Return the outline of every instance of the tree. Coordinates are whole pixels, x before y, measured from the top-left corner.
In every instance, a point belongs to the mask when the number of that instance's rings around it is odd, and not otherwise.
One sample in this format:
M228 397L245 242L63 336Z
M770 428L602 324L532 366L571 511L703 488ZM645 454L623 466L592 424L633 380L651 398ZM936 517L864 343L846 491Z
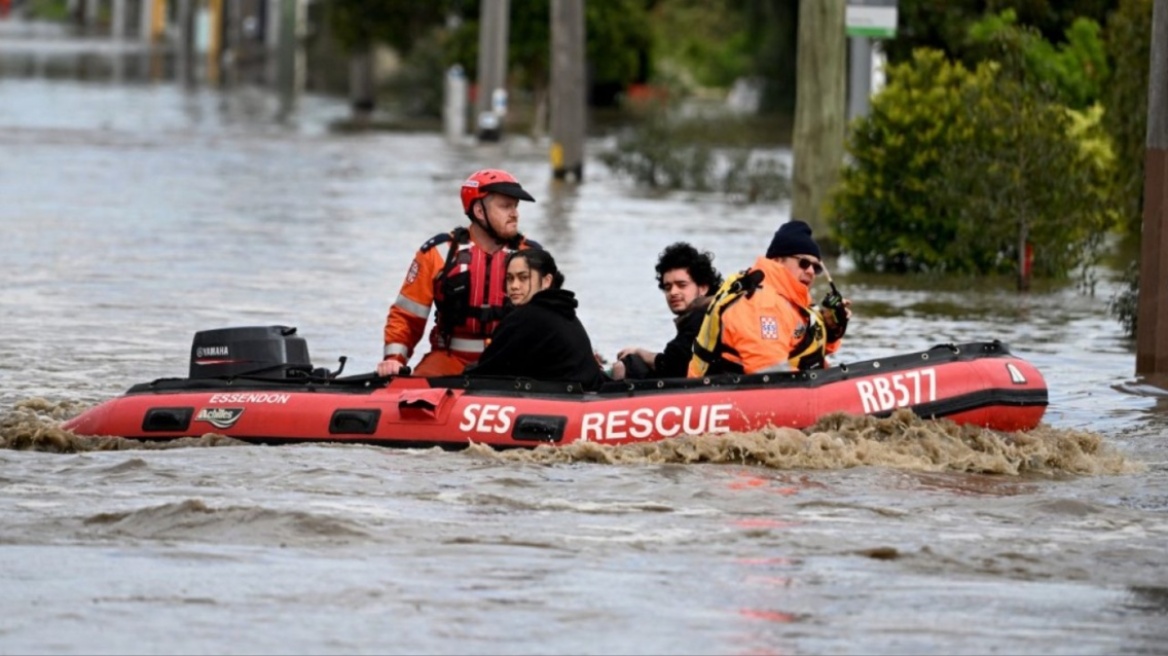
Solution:
M1008 10L998 14L988 14L970 26L965 62L969 67L986 60L998 61L1004 67L1003 74L1031 87L1058 103L1077 109L1084 109L1098 101L1110 72L1099 24L1088 18L1076 18L1065 32L1062 43L1057 44L1045 39L1036 28L1019 24L1014 10Z
M428 0L421 2L414 0L330 0L330 26L339 43L351 52L367 48L378 43L390 45L402 54L408 54L416 40L434 28L443 25L451 0Z
M985 62L972 71L950 61L939 51L922 49L907 63L891 67L887 89L873 100L870 115L856 122L847 147L852 158L833 197L834 233L862 270L906 272L929 271L974 274L1020 274L1028 245L1033 246L1035 275L1061 278L1093 259L1113 216L1107 211L1107 158L1087 144L1098 144L1098 119L1075 122L1075 115L1020 80L1003 75L999 63Z
M1107 109L1103 121L1104 126L1113 141L1117 157L1113 184L1114 202L1119 211L1120 225L1126 234L1138 237L1141 231L1143 211L1144 162L1146 145L1149 69L1151 45L1152 0L1122 0L1118 9L1109 16L1105 32L1107 51L1113 63L1113 73L1103 94L1103 100Z
M891 63L901 63L911 60L915 49L926 48L940 50L952 58L963 60L969 66L976 66L976 61L968 60L966 50L969 44L969 27L988 13L998 14L1008 10L1015 14L1019 25L1035 29L1041 38L1053 43L1059 43L1075 19L1087 18L1102 26L1108 14L1119 4L1119 0L945 0L898 0L898 25L897 36L885 45Z

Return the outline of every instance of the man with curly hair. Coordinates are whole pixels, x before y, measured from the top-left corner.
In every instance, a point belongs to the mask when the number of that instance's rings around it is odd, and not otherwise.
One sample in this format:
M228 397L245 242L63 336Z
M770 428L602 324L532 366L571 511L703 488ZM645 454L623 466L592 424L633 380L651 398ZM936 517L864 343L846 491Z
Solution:
M647 378L684 377L693 354L693 343L702 323L704 312L711 296L721 285L722 277L713 264L714 255L707 251L700 251L687 242L677 242L666 247L660 254L655 268L658 285L671 312L675 315L676 335L660 352L636 347L628 347L621 350L616 358L625 364L626 378Z

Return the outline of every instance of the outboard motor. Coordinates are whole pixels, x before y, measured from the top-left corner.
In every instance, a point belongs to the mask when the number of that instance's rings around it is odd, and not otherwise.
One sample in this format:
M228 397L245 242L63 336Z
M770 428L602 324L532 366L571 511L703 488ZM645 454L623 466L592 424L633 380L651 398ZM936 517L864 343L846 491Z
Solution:
M252 376L271 378L292 378L309 376L313 370L305 339L296 335L296 328L284 326L267 326L263 327L237 327L200 331L195 334L191 350L189 379Z

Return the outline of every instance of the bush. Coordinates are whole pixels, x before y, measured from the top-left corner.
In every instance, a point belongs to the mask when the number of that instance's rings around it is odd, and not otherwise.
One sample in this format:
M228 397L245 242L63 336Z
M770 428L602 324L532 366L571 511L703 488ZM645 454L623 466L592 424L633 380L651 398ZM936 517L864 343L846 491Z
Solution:
M69 4L64 0L29 0L26 6L28 17L35 19L50 21L64 21L70 18Z
M1043 94L1023 81L1003 77L996 62L983 63L973 71L949 61L938 51L921 49L910 62L889 68L887 88L872 100L870 115L853 123L846 146L851 159L832 198L833 234L862 271L986 274L1019 273L1027 245L1034 247L1033 272L1036 276L1062 278L1095 258L1110 217L1106 210L1107 150L1100 148L1099 122L1088 115L1076 123L1067 109L1044 99Z
M1111 314L1122 326L1127 337L1135 338L1137 329L1139 285L1139 261L1129 262L1121 277L1122 288L1109 302L1108 309Z

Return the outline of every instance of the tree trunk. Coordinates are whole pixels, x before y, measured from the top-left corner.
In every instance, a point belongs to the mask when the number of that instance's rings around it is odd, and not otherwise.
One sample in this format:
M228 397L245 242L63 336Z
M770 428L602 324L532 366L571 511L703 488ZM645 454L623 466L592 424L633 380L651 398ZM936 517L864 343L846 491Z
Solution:
M824 235L826 227L826 200L838 180L844 154L846 53L844 14L846 0L800 0L795 113L793 132L793 186L792 217L808 222L819 235Z

